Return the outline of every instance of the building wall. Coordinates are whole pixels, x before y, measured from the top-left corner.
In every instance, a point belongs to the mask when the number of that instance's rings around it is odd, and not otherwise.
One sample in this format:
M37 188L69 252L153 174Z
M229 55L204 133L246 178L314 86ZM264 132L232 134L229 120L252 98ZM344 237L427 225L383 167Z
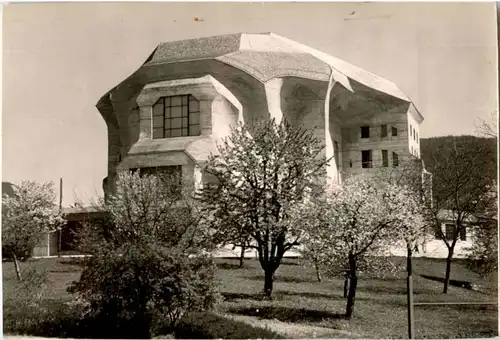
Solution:
M216 152L216 145L229 135L231 127L241 121L242 111L241 105L227 89L210 76L199 78L157 82L146 85L137 96L131 98L135 103L114 105L115 110L127 110L116 115L127 117L126 123L117 128L107 126L114 135L110 139L109 167L108 172L111 176L117 173L143 167L156 167L181 165L183 182L191 188L200 179L199 166L205 162L210 153ZM190 94L197 100L200 110L200 135L195 136L168 138L153 138L153 106L159 98ZM110 179L108 174L108 187Z
M413 155L420 158L420 124L417 120L417 113L412 104L409 109L407 114L408 118L408 151ZM412 131L410 135L410 130Z
M372 158L373 170L382 166L382 150L388 150L388 156L389 168L393 163L393 157L392 153L396 151L400 163L406 157L408 148L408 117L406 113L400 109L395 109L384 113L368 114L356 120L355 122L347 124L342 127L342 137L343 143L342 150L343 168L344 172L352 174L360 173L364 171L371 171L370 169L362 168L362 150L372 150ZM361 126L369 126L369 138L361 138ZM381 125L387 125L387 137L381 137ZM392 127L397 128L397 136L392 136Z
M421 257L446 258L448 255L448 250L446 244L441 239L437 238L432 234L428 234L425 238L419 245L419 251L412 254L416 257ZM474 234L470 227L466 227L466 239L464 240L458 239L454 251L454 258L463 258L467 256L468 250L473 244L473 240ZM398 256L406 256L406 249L404 244L399 244L390 248L391 254ZM446 222L441 225L444 232Z

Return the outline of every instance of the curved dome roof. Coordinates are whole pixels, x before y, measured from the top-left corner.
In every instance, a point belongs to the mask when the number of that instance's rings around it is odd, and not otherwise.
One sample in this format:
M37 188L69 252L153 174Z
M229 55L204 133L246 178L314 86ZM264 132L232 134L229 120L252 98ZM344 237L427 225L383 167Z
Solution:
M141 67L134 73L102 97L97 105L103 115L110 115L107 111L110 104L110 94L118 101L122 93L125 99L151 81L160 81L162 77L170 78L191 76L196 73L198 77L221 69L216 65L223 65L228 68L224 72L234 73L231 77L238 79L237 73L243 72L258 82L263 83L277 77L296 77L327 82L332 78L350 92L361 93L368 91L374 96L382 100L392 100L408 102L414 107L411 99L407 96L392 82L332 56L302 44L272 33L263 33L257 34L240 33L160 43ZM423 120L422 116L415 107L416 114ZM230 72L231 68L238 72Z
M272 33L251 34L241 33L161 43L150 56L143 66L164 63L174 63L198 60L213 59L220 61L249 73L260 81L265 82L275 77L288 76L295 76L317 80L328 81L332 71L334 79L352 91L351 79L373 89L405 101L412 102L395 84L387 80L337 58L307 46Z

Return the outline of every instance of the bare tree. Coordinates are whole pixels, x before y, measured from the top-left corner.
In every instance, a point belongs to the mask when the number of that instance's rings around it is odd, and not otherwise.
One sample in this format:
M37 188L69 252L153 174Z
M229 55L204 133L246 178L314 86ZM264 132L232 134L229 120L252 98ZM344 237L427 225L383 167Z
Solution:
M461 234L466 233L467 226L474 222L475 216L485 211L489 201L489 196L494 185L496 174L496 161L495 148L489 139L466 136L455 137L451 136L442 138L441 142L429 148L429 154L425 156L430 160L430 169L433 174L433 196L432 205L428 203L427 215L432 232L445 244L448 250L443 293L447 293L450 279L452 261L457 243ZM452 220L447 232L442 230L442 223L444 219ZM432 139L428 140L433 143Z
M489 120L481 119L479 119L479 121L476 125L476 130L479 135L484 137L491 138L497 138L498 136L498 117L497 112L493 112L491 115Z

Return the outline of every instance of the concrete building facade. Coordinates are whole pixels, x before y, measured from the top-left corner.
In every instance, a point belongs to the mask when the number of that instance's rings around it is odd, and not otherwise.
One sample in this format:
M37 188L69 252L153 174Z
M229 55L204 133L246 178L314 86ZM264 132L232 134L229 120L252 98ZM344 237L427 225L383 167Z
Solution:
M326 145L323 156L331 159L328 169L328 181L341 183L343 174L358 173L384 167L397 167L406 159L419 159L419 127L423 118L409 98L393 83L329 55L272 33L259 34L235 34L163 43L158 46L139 69L103 96L96 105L108 126L108 175L103 184L105 193L113 193L117 173L133 169L161 167L182 174L183 181L194 188L203 184L202 167L211 153L217 153L217 143L229 135L231 126L240 123L249 124L265 118L286 119L293 124L299 124L312 131Z

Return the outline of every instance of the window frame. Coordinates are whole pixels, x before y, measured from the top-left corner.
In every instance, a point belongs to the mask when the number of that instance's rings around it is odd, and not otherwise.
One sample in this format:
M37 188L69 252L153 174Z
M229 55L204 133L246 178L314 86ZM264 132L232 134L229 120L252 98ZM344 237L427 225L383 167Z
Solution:
M397 127L391 126L391 136L395 137L398 136L398 131Z
M361 139L369 139L370 137L370 127L368 126L362 126L360 127ZM363 133L366 132L366 134Z
M381 127L381 138L386 138L388 135L388 131L387 126L386 124L382 124Z
M389 167L389 157L388 150L384 149L382 151L381 149L382 155L382 167Z
M372 150L361 150L361 158L362 168L366 168L365 169L369 168L373 168L373 155ZM368 155L368 159L370 160L364 160L364 155Z
M192 94L185 94L181 95L160 97L152 106L152 139L159 139L197 136L201 136L201 128L200 119L201 113L199 101ZM177 127L173 127L173 120L179 123ZM161 128L161 135L158 134ZM156 123L157 120L162 123ZM191 132L192 128L195 131ZM161 112L160 115L156 113Z
M394 152L392 152L392 166L394 167L398 167L399 165L399 157L398 153Z

